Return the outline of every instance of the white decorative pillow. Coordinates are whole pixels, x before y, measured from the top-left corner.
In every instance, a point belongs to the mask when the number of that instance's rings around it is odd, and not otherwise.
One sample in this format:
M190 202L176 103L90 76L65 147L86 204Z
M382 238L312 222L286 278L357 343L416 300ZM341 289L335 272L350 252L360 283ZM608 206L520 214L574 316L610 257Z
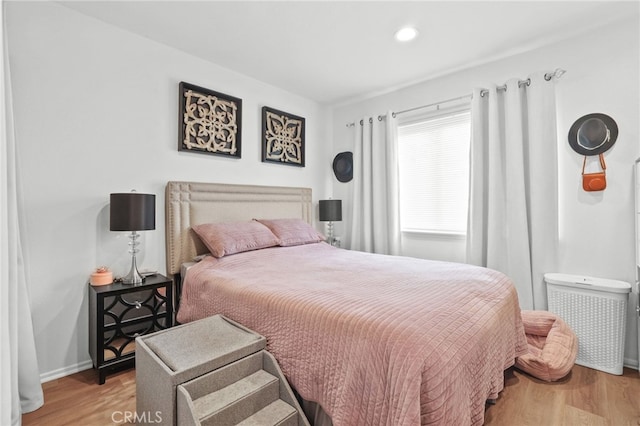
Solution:
M276 246L279 244L278 238L265 226L258 222L253 221L249 222L237 222L211 223L195 225L192 228L209 250L213 256L220 258L227 255Z
M279 239L279 246L292 246L319 242L325 240L325 237L314 228L306 222L300 219L275 219L271 220L261 219L253 219L269 228L274 235Z

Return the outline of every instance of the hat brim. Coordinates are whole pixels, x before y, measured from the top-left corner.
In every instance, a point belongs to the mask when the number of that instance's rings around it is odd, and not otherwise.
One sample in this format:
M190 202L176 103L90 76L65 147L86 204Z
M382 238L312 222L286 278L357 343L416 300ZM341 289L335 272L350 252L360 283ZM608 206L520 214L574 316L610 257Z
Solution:
M618 134L618 127L615 121L608 115L599 113L592 113L584 116L575 121L569 131L568 138L569 144L573 150L580 154L585 156L598 155L605 152L611 148L616 141ZM601 120L609 131L609 139L594 149L589 149L580 144L578 140L578 134L579 130L584 123L591 119L597 119Z
M333 170L336 177L338 181L343 182L350 182L353 178L353 156L352 152L342 152L337 154L333 161Z

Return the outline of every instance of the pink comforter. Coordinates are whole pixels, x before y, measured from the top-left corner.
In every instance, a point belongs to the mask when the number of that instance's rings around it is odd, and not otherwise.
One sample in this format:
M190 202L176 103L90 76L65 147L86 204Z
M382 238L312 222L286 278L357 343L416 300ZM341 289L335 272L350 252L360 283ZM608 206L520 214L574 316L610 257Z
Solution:
M515 358L527 351L516 291L510 280L499 272L467 265L370 254L339 249L321 243L302 246L270 248L216 259L209 257L192 267L185 278L178 320L183 323L220 313L267 337L267 348L277 359L290 384L307 400L318 402L331 417L334 425L402 425L437 424L448 425L483 424L486 399L495 399L503 388L503 370L514 364Z

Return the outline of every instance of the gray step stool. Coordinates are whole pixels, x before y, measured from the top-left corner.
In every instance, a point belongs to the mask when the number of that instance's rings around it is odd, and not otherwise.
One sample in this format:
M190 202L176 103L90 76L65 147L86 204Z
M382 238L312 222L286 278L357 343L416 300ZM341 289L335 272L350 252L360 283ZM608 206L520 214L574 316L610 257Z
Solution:
M136 414L139 419L149 419L155 424L189 426L261 425L308 426L308 422L274 357L265 350L266 341L264 337L221 315L217 315L136 338Z

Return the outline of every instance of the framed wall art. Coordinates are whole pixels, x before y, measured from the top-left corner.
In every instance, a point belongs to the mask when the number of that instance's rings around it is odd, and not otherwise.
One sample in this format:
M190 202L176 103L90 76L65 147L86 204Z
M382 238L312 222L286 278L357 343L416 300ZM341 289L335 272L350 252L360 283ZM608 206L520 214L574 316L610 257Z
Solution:
M181 81L179 88L179 131L178 150L240 158L241 154L241 132L242 100L238 98L190 84Z
M262 162L272 162L289 165L303 167L305 166L305 118L267 107L262 107Z

